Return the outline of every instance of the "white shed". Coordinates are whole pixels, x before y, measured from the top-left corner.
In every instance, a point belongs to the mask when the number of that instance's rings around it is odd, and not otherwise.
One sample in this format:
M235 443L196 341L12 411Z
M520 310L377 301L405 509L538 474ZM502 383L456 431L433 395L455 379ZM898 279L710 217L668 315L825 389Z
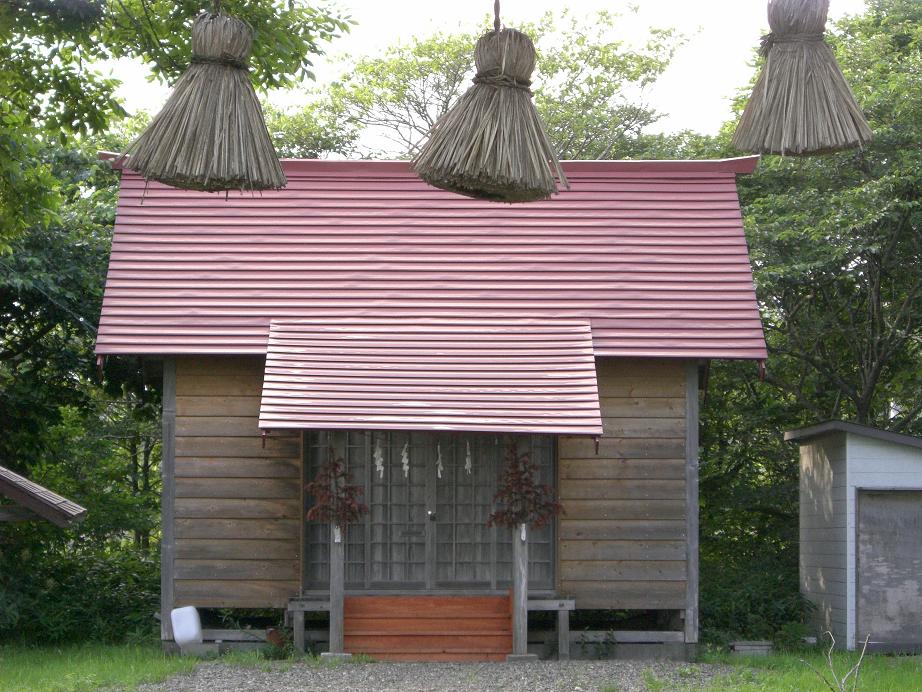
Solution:
M785 433L785 439L800 443L800 590L816 607L815 619L818 631L831 630L839 644L854 650L870 634L869 650L922 651L922 438L900 434L851 423L835 421Z

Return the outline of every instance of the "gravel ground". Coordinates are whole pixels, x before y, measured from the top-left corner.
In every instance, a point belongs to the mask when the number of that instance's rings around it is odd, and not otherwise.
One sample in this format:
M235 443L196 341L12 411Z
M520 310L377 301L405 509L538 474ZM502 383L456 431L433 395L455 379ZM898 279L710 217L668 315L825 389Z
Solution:
M221 690L273 692L313 690L383 690L405 692L465 691L478 692L493 690L534 692L548 690L574 691L613 690L628 692L649 690L644 680L654 675L663 685L654 689L693 689L726 672L726 668L720 666L659 661L587 661L520 663L479 663L463 664L441 663L293 663L281 661L245 667L223 663L203 663L190 675L176 676L163 683L139 687L146 692L211 692Z

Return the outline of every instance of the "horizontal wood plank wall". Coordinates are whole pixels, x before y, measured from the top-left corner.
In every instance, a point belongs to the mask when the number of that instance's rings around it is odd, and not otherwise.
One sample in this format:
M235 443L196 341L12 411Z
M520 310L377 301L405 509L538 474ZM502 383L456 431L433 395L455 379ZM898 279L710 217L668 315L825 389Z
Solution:
M566 513L558 519L557 586L560 596L574 598L578 609L686 609L687 552L686 547L686 363L674 360L599 359L597 367L604 432L597 456L593 438L560 437L558 448L558 489Z
M298 595L300 586L300 442L297 432L272 432L263 443L257 424L264 366L263 357L205 356L176 358L175 560L174 565L174 586L176 606L263 608L286 606L289 598Z

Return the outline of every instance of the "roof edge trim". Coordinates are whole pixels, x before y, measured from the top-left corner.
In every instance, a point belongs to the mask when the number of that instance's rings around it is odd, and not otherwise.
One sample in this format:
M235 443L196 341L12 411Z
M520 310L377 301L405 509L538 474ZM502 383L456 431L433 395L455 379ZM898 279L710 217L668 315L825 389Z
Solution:
M838 432L849 433L893 443L922 449L922 438L906 434L893 432L874 427L847 421L833 420L806 427L784 432L785 441L803 442L826 434Z
M750 174L754 172L760 159L758 155L720 159L658 160L567 160L561 162L569 173L631 173L668 170L682 172ZM402 174L416 177L407 160L344 160L322 159L287 159L280 159L285 172L296 173L310 170L327 174L338 173L357 175ZM119 153L99 150L98 159L112 163L113 169L122 170L124 166Z

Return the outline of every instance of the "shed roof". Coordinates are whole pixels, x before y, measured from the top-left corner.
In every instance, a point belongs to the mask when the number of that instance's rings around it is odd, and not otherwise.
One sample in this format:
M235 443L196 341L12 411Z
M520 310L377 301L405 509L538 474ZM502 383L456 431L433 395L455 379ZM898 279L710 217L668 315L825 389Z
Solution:
M408 319L397 320L325 319L317 320L274 320L271 325L259 421L259 428L380 429L446 430L527 433L602 435L602 427L591 332L588 322L533 320L454 320Z
M835 433L850 433L911 447L922 448L922 437L892 432L878 428L846 421L834 420L825 422L808 427L785 432L784 437L786 441L804 442L825 435Z
M405 162L289 160L282 163L289 185L280 191L218 195L146 184L137 174L124 170L97 344L98 354L265 353L271 320L306 318L468 318L579 320L591 322L595 355L700 358L766 358L734 176L753 171L758 157L709 161L607 161L563 163L573 188L546 201L513 206L473 200L426 186Z
M8 498L39 516L59 526L63 527L83 519L86 513L85 508L4 467L0 466L0 495Z

